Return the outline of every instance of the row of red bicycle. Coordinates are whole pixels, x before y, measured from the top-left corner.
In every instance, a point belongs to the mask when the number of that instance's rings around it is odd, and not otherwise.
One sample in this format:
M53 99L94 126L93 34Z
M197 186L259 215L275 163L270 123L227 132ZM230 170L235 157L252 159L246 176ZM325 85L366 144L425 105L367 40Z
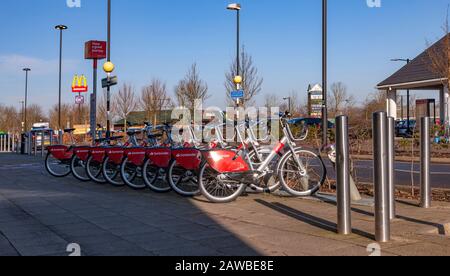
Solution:
M47 171L55 177L65 177L71 174L80 181L91 181L102 184L110 183L115 186L128 186L134 189L150 188L154 192L163 193L173 191L181 195L190 197L202 194L211 202L222 203L234 201L249 187L256 192L273 192L281 188L293 196L307 196L316 192L325 181L326 173L325 166L319 154L297 146L288 124L283 120L282 127L284 136L275 144L260 145L253 129L254 125L248 122L236 126L236 134L241 142L236 146L229 146L225 141L222 134L223 126L214 126L215 139L207 145L197 138L193 126L187 127L187 131L180 131L182 139L172 140L172 127L166 124L156 128L149 124L142 130L131 130L127 132L128 140L122 144L123 137L104 138L96 140L96 146L57 145L49 146L45 164ZM137 137L142 134L144 138L139 144ZM73 129L67 129L66 133L72 135ZM306 138L306 132L301 139ZM243 138L242 133L248 136Z

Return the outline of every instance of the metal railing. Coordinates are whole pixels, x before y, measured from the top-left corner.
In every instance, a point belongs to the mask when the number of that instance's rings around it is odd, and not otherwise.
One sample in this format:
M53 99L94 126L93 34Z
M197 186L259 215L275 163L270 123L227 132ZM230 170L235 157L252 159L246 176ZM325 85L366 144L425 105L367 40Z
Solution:
M0 135L0 153L6 153L15 152L17 149L17 140L15 135L11 134L7 133L9 134L4 134Z

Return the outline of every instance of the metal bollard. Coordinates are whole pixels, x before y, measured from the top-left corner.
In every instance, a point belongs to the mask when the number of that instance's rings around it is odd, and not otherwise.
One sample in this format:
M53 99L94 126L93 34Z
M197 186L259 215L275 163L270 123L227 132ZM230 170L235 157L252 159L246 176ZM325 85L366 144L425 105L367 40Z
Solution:
M351 203L350 180L350 168L349 145L348 122L348 116L340 116L336 118L336 155L337 164L336 162L337 182L337 196L338 218L338 233L344 235L348 235L352 233L351 216Z
M421 202L420 206L423 208L431 208L431 203L432 197L430 182L430 164L431 160L430 145L430 117L425 117L421 119Z
M45 141L45 131L42 131L41 142L41 155L42 159L44 157Z
M388 125L387 114L386 112L376 112L373 117L373 141L374 149L373 147L374 159L374 177L375 199L375 233L376 241L381 243L390 241L389 194L389 190L388 155L388 134L387 129Z
M396 217L396 201L395 194L396 190L395 177L395 125L396 123L394 117L388 117L388 144L387 142L388 149L388 172L389 194L389 208L390 220L394 220Z

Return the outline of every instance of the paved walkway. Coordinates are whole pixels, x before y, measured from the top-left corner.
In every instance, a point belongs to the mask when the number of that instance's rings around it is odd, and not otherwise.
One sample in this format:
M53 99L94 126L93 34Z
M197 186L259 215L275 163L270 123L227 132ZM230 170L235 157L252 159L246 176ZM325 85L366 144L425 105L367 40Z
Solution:
M40 159L4 154L0 154L0 255L70 255L66 250L69 244L75 243L81 246L81 255L176 255L188 256L243 255L247 256L262 255L369 255L367 248L373 241L373 211L369 208L355 207L353 211L355 234L345 237L335 234L336 207L331 204L310 200L284 198L268 195L251 195L240 199L235 203L224 205L213 205L198 199L185 199L172 194L156 194L149 191L140 192L128 189L78 182L72 178L58 179L50 177L45 173ZM382 255L450 255L450 238L446 237L446 223L450 221L450 204L440 204L429 210L422 210L410 203L403 203L398 206L400 217L393 224L393 241L382 246Z

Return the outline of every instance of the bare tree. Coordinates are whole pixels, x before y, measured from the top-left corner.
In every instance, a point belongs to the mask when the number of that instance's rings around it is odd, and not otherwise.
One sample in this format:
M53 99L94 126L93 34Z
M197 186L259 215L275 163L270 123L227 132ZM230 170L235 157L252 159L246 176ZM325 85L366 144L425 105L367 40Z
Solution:
M140 104L143 110L145 111L147 119L153 122L155 126L157 123L157 115L160 114L163 108L171 104L171 101L167 94L166 84L161 81L162 80L157 79L153 79L150 85L147 86L142 89Z
M72 127L74 123L73 119L74 119L72 106L68 104L62 104L61 107L61 120L62 128L71 127ZM52 106L52 107L49 111L49 119L50 127L56 130L59 129L59 105L57 104Z
M105 88L103 91L102 97L101 97L99 103L98 101L97 114L97 124L99 124L103 126L106 126L107 122L107 92ZM110 112L111 118L114 118L116 114L117 110L117 109L116 105L114 101L111 101Z
M258 76L258 69L254 64L252 56L247 53L244 46L241 53L240 64L240 74L243 79L241 87L244 90L245 94L243 101L243 106L249 106L254 104L255 97L260 93L262 89L263 79ZM234 82L234 78L237 74L237 61L234 61L231 65L228 73L226 73L226 79L225 86L227 93L227 97L229 104L235 103L231 97L231 91L236 90L236 86Z
M329 108L330 116L335 117L341 115L343 115L347 109L347 107L352 105L354 103L354 99L353 96L348 95L347 88L342 82L336 82L338 83L333 83L331 87L331 95L329 95L330 100L329 103Z
M15 107L11 106L4 106L0 105L0 131L3 131L13 133L17 133L21 131L21 115Z
M31 128L31 125L35 123L38 123L47 121L48 119L45 115L43 111L42 107L36 104L31 104L27 109L27 120L29 123L29 124L28 128Z
M443 85L450 87L450 38L449 15L449 9L447 9L447 16L444 25L441 27L445 35L443 39L439 41L437 47L431 47L430 43L427 43L429 48L427 52L427 57L431 60L430 69L441 78L444 79Z
M208 91L208 87L206 83L200 78L196 63L194 63L189 70L184 79L180 81L176 87L175 92L179 105L186 107L192 110L195 108L195 101L198 100L204 101L209 98Z
M279 107L280 105L280 98L275 94L267 94L265 97L265 107L269 110L273 107Z
M130 85L125 83L114 98L115 105L117 109L118 116L122 119L124 120L124 130L126 133L127 129L128 117L129 116L131 112L135 111L137 104L134 88Z

